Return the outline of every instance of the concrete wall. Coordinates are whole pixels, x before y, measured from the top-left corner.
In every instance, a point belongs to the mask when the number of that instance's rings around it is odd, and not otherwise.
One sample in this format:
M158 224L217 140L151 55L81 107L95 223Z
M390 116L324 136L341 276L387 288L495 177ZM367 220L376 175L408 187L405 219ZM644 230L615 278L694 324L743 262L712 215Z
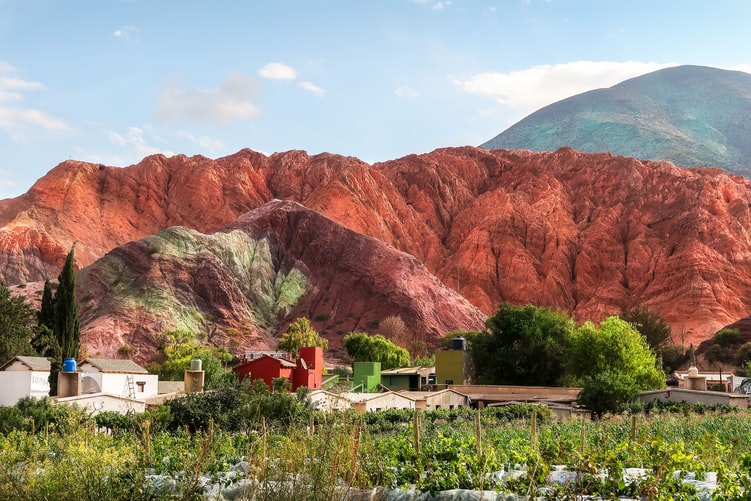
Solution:
M29 397L42 398L49 395L50 388L48 379L50 374L49 372L33 371L0 371L0 406L14 406L22 397Z
M440 392L430 395L426 399L426 410L431 410L439 408L446 409L450 409L469 406L469 398L452 391L443 391L445 392Z
M90 395L84 395L72 397L59 398L56 403L74 405L86 409L92 416L104 411L117 412L123 414L136 412L141 413L145 411L146 407L145 401L116 397L111 395L101 394L94 394Z
M390 409L415 409L415 401L395 393L384 393L372 398L356 403L353 407L361 411L376 411Z
M457 350L440 350L435 353L435 368L438 385L454 384L459 385L465 384L467 378L466 371L467 361L469 356L467 351Z
M134 398L139 399L149 398L158 395L158 375L143 374L108 373L92 372L81 373L81 393L85 394L102 392L114 395L126 397L130 396L129 391L128 377L131 376L133 380Z
M749 399L747 395L726 393L711 391L702 391L686 389L670 388L662 390L643 392L638 396L639 400L646 403L656 401L671 402L693 404L713 405L717 404L722 405L733 405L742 408L749 408Z
M354 362L353 383L355 387L361 386L358 391L365 392L370 392L375 391L380 383L381 366L380 362Z
M309 394L311 404L316 410L325 411L343 411L350 408L351 404L347 399L325 391L314 391Z

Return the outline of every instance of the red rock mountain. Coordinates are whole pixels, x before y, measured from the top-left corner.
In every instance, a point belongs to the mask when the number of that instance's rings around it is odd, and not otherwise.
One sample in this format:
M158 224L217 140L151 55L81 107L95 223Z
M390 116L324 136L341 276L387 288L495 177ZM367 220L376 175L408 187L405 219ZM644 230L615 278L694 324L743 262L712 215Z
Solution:
M116 168L71 161L60 164L19 198L0 201L0 273L9 285L56 276L71 245L75 240L78 265L86 267L115 247L149 236L169 226L182 226L209 234L274 198L297 202L358 233L371 236L417 258L429 271L485 313L492 314L500 301L551 306L571 312L578 319L597 319L643 303L662 313L673 327L677 341L698 342L725 325L748 315L751 305L751 182L715 169L682 169L665 162L649 162L603 154L583 154L565 148L551 154L466 147L445 149L371 165L353 158L327 154L310 156L298 150L266 156L246 149L221 159L152 156L129 168Z
M210 333L212 340L238 354L250 347L272 349L277 345L271 336L297 317L308 317L316 330L329 339L329 356L344 358L341 338L351 331L373 331L382 319L394 315L412 327L413 338L404 341L430 342L449 331L460 329L483 329L485 315L429 272L419 260L376 239L356 233L295 202L272 200L209 235L178 226L118 247L79 273L82 338L88 351L103 356L116 356L119 346L135 346L138 358L149 360L155 355L155 335L170 327Z

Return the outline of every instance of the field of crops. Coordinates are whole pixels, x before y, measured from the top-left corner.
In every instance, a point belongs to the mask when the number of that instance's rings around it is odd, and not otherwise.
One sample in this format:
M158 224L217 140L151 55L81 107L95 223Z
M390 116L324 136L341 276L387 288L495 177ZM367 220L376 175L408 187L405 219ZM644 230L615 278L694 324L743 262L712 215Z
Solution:
M261 418L231 432L212 424L205 429L162 429L159 413L124 418L107 429L76 410L47 409L47 415L27 415L19 425L0 434L0 499L343 499L381 488L396 492L435 492L459 489L490 491L551 499L581 499L585 494L602 498L687 499L745 499L751 468L751 416L750 412L677 406L629 415L612 416L598 421L583 419L558 422L543 407L522 405L483 410L391 411L363 414L337 414L303 413L287 424Z

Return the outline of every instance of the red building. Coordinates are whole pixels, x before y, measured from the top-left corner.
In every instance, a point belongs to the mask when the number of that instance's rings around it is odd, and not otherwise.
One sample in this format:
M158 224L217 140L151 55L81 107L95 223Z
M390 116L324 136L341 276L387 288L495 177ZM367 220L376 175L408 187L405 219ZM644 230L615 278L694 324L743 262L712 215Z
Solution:
M250 378L251 381L259 379L263 380L270 389L272 388L272 380L283 376L290 380L292 391L296 391L300 387L307 387L311 389L320 389L322 384L323 356L321 347L302 347L300 351L300 356L296 361L292 361L287 353L264 353L257 356L251 354L233 368L233 372L240 380Z

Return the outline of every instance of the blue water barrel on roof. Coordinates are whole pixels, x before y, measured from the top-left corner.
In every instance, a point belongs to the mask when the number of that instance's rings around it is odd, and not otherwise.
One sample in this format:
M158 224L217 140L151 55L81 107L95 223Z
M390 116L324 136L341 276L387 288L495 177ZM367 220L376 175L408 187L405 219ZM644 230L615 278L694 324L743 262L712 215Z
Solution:
M66 358L63 362L62 371L65 372L76 372L76 360L73 358Z

